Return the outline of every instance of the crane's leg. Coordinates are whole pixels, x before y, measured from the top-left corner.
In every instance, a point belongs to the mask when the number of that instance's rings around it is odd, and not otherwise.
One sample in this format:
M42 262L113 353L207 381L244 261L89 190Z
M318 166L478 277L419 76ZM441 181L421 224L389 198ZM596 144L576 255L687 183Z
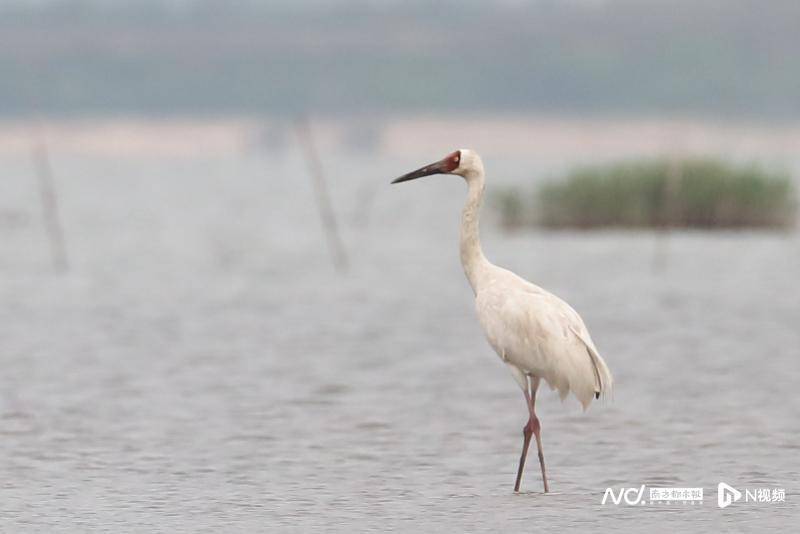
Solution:
M535 402L537 392L541 379L537 377L531 377L531 392L529 397L530 401L529 403L530 415L529 424L536 440L543 483L545 493L549 493L549 487L547 479L541 436L541 425L535 413Z
M527 424L523 428L523 447L518 468L514 491L518 493L526 459L527 453L532 435L535 436L545 493L549 492L549 486L547 481L541 436L541 425L535 413L535 401L536 395L540 382L540 378L536 377L530 377L529 382L529 389L523 390L529 411L529 419Z
M530 418L528 422L523 428L523 446L519 462L514 491L519 492L522 475L524 469L527 453L529 446L533 427L532 426ZM523 390L525 397L527 406L529 407L529 414L531 405L530 398L530 394L528 389Z

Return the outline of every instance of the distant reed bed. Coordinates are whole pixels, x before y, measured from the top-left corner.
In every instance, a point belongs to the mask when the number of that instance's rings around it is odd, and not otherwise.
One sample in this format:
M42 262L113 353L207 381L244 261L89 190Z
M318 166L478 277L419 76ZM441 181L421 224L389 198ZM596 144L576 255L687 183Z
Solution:
M727 229L748 228L783 229L795 227L797 210L797 196L789 174L767 170L757 165L734 165L716 159L693 158L681 160L641 160L578 168L559 179L547 182L535 191L525 191L519 188L510 188L500 191L494 199L505 227L512 228L535 225L551 228L579 228L584 229L608 227L643 228L675 227L680 228Z

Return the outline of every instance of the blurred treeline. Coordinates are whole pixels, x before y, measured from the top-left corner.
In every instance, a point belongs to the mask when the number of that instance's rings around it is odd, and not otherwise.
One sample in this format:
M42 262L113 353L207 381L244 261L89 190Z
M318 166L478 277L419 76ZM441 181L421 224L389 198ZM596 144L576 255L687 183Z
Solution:
M37 2L6 0L0 6L0 117L39 111L54 114L196 114L247 113L292 114L297 112L338 113L417 111L516 111L639 114L676 113L782 119L800 117L800 70L798 66L800 3L796 0L633 0L481 2L476 0L371 2L175 0L41 0Z

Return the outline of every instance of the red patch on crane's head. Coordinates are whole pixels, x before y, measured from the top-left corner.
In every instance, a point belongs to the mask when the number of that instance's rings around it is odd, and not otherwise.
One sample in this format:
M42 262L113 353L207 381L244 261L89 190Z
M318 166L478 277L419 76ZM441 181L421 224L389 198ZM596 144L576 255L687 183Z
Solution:
M451 172L455 170L459 167L461 159L461 154L459 149L445 157L442 161L443 165L447 172Z

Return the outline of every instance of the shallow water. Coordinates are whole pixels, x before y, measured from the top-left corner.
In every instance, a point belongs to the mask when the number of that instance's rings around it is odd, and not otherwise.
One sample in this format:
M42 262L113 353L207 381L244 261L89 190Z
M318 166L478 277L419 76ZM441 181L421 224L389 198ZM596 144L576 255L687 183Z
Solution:
M331 165L332 190L351 258L351 271L339 276L331 266L302 162L293 157L270 162L264 157L127 160L54 155L72 269L66 276L51 274L28 159L4 156L0 195L0 345L4 372L0 377L0 515L4 531L191 531L439 529L481 531L584 527L593 532L624 528L693 531L781 528L796 524L800 509L799 333L798 280L800 245L797 235L674 233L663 239L648 233L501 233L489 219L482 228L487 256L567 299L583 316L617 380L613 401L581 411L578 403L545 390L538 403L553 494L543 496L534 455L517 496L512 490L526 410L517 386L482 337L458 260L456 238L464 186L446 177L388 188L387 179L421 162L350 158ZM640 486L704 487L704 504L600 505L605 489ZM785 488L785 503L735 503L722 511L716 504L716 485L722 480L738 488ZM505 180L524 179L509 166Z

